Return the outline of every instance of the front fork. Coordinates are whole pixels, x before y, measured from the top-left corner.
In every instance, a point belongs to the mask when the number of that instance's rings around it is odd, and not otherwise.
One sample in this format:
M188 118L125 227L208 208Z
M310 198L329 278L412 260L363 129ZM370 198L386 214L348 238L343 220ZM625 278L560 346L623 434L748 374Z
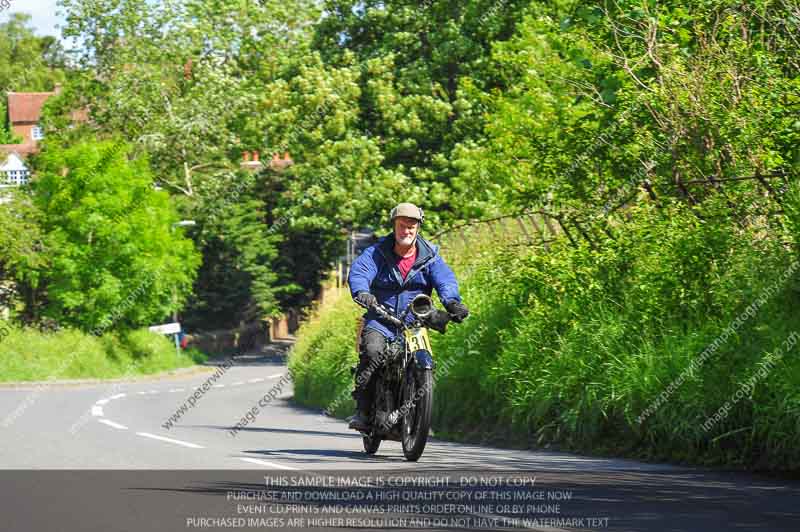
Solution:
M416 371L426 370L430 370L434 369L435 365L433 359L432 354L429 350L425 349L421 349L413 352L412 355L412 362Z

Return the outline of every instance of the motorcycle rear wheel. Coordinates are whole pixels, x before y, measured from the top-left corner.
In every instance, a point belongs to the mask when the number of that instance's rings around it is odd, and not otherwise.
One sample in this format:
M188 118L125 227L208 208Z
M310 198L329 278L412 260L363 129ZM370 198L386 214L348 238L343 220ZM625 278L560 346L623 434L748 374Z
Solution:
M409 461L417 461L422 454L426 445L431 423L433 395L432 384L432 371L428 369L421 371L411 371L404 387L403 400L404 405L411 401L411 407L402 420L402 445L405 458Z

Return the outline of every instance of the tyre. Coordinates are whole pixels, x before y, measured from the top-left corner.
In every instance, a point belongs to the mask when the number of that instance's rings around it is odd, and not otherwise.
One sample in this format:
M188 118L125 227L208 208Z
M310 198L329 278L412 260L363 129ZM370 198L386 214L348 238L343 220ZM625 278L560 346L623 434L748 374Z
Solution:
M410 371L404 387L403 400L403 405L411 405L407 413L402 417L402 445L405 458L410 461L417 461L422 454L426 444L431 423L433 395L432 382L432 371L428 370Z
M363 435L363 441L364 449L367 454L372 455L378 451L380 444L382 440L379 436Z
M378 379L375 385L375 392L371 408L370 425L371 425L369 433L362 433L363 446L366 454L371 455L375 454L378 450L382 440L381 436L376 434L375 426L374 413L380 409L383 395L383 383L381 376L377 376Z

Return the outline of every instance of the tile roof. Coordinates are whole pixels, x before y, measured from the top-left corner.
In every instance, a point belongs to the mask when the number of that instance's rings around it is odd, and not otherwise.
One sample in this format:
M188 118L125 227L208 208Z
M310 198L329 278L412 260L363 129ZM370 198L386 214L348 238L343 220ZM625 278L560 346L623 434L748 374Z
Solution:
M0 153L7 155L11 153L16 153L21 156L25 156L30 155L38 151L38 147L36 143L24 143L22 144L6 144L0 145ZM0 160L4 157L0 156Z
M48 98L56 94L55 92L25 93L20 93L8 92L8 105L9 121L13 124L27 122L35 123L39 121L43 105Z

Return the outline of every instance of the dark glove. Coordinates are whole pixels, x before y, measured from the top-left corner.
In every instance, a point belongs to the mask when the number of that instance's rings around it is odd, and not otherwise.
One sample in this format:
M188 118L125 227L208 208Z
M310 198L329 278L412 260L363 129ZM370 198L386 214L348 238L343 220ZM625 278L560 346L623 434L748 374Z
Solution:
M366 291L362 291L357 293L354 299L358 304L368 309L377 303L376 297L372 294Z
M445 305L446 308L451 317L456 323L460 323L469 315L469 311L464 304L454 300Z
M451 319L448 313L435 308L432 313L426 318L425 323L426 326L443 334L446 332L447 325Z

